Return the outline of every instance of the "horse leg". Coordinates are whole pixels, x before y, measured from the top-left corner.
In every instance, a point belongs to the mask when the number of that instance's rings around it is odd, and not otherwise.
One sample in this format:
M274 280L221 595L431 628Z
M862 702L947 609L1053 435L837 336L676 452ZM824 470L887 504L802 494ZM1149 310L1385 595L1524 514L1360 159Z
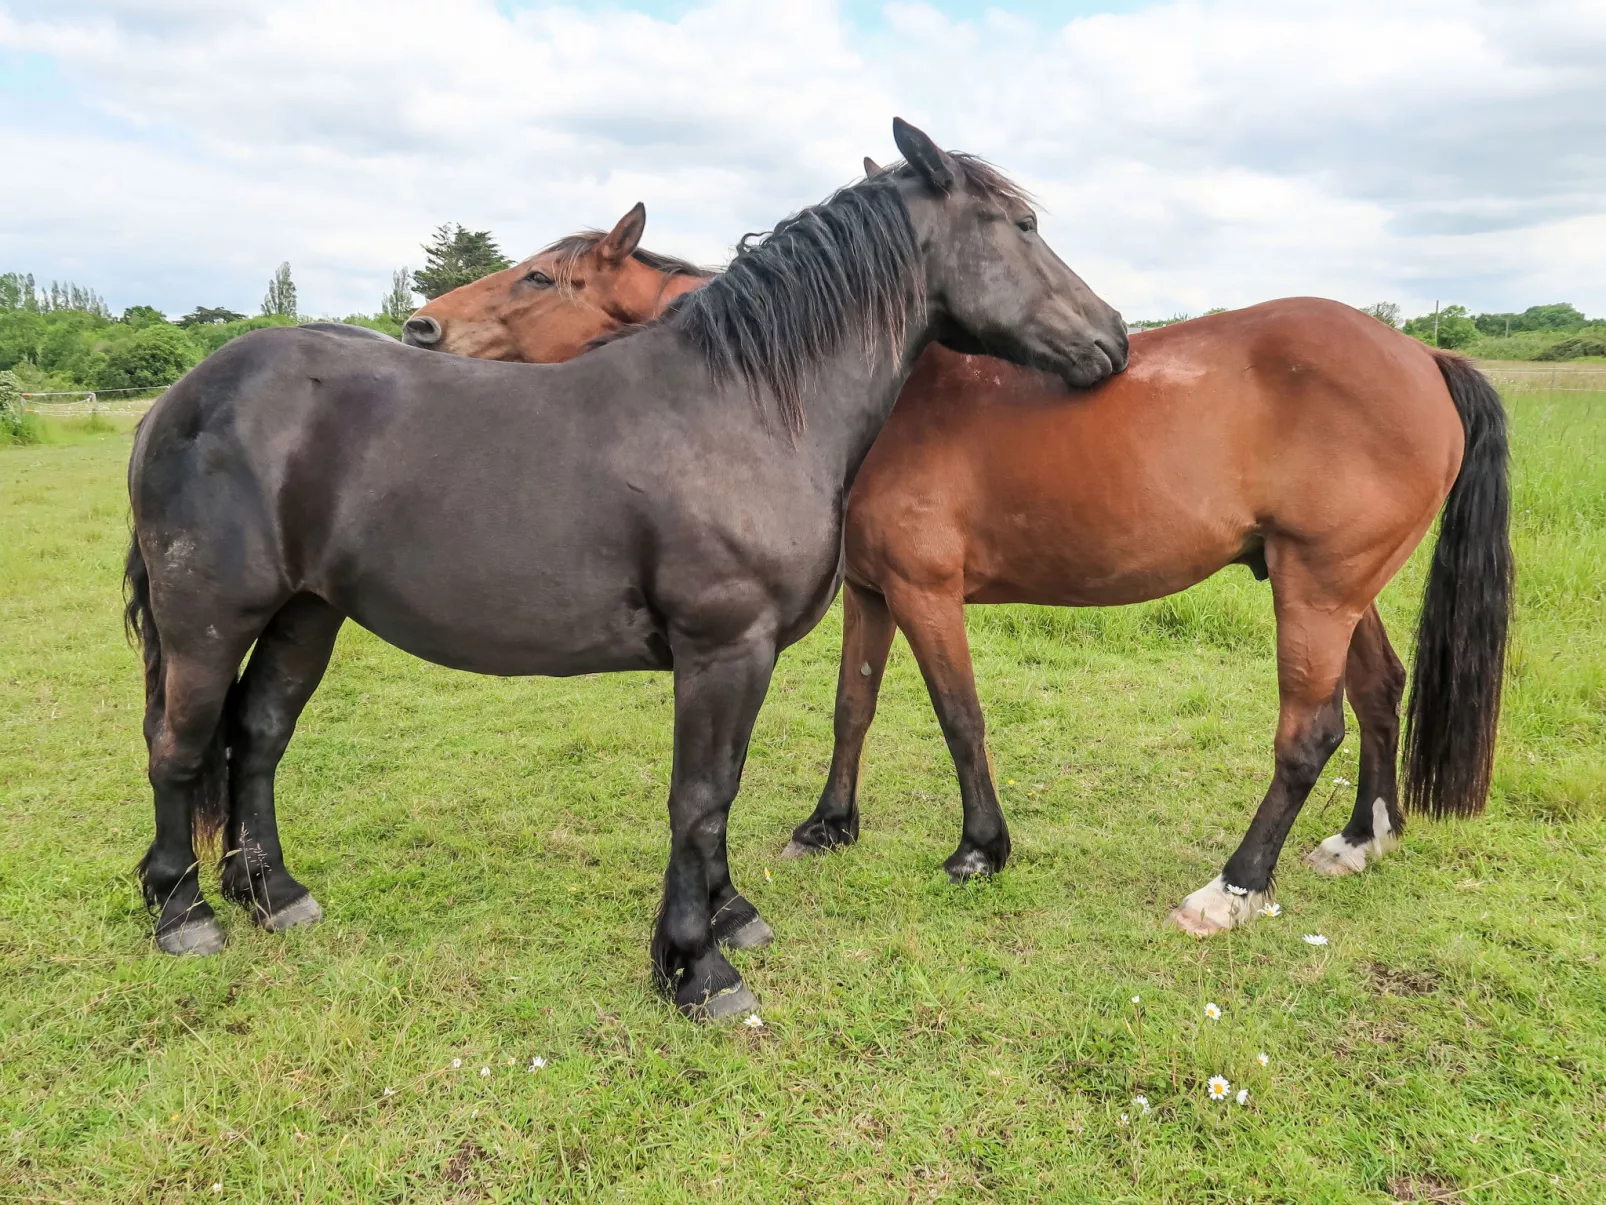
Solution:
M156 836L137 869L145 900L157 916L155 935L159 949L170 954L214 954L224 947L226 936L200 890L198 878L197 837L206 843L209 816L203 809L210 775L219 771L212 746L244 646L224 649L220 641L198 653L165 649L159 682L148 705L147 729L150 739L148 776L154 792Z
M903 631L918 662L956 770L960 787L963 813L962 834L958 848L943 864L955 883L975 875L1001 872L1012 848L1006 824L996 793L985 746L985 725L975 683L964 619L963 599L957 592L945 595L899 587L887 592L887 603L897 627Z
M791 858L830 850L856 842L859 832L858 783L863 745L875 713L880 687L896 629L884 597L872 590L849 583L844 590L842 650L835 709L833 754L828 778L813 814L796 828L781 857Z
M1360 759L1355 810L1344 830L1322 841L1304 860L1321 874L1340 875L1358 872L1397 848L1404 824L1397 798L1397 755L1400 730L1399 710L1406 679L1405 669L1393 650L1374 603L1361 618L1351 639L1345 673L1345 688L1360 727Z
M1274 571L1274 589L1281 585L1276 599L1280 712L1275 742L1274 778L1240 845L1213 881L1188 896L1170 919L1186 931L1203 937L1247 923L1272 896L1275 866L1283 844L1300 809L1344 735L1343 696L1346 653L1356 621L1356 612L1307 604L1297 583L1279 582ZM1300 602L1288 601L1288 595L1298 595Z
M775 665L774 640L753 639L706 651L674 649L675 731L670 793L671 850L663 898L650 950L657 984L687 1015L700 1019L724 1019L753 1011L757 1002L717 947L715 912L725 920L720 929L733 937L749 928L759 915L731 884L725 855L728 812L738 789L751 731Z
M239 684L231 694L227 717L230 755L230 805L222 877L223 894L248 909L253 921L272 933L319 921L323 912L314 897L286 870L276 822L274 799L274 776L302 711L325 672L343 617L323 600L302 593L291 600L276 614L258 640Z

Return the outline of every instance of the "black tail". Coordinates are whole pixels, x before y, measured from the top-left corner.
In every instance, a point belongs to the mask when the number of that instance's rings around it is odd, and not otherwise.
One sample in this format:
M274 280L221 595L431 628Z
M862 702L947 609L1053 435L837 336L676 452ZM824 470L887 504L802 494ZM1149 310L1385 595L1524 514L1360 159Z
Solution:
M128 637L141 643L144 663L146 707L144 729L147 746L158 736L165 708L162 644L152 611L148 570L136 535L132 539L125 566L125 594L124 623ZM199 858L215 846L227 815L229 798L227 724L221 720L208 750L203 770L202 789L198 792L192 816L193 845Z
M1513 594L1513 560L1509 539L1508 447L1505 410L1497 392L1470 361L1454 354L1434 353L1465 431L1465 451L1459 473L1445 504L1420 616L1405 739L1403 794L1407 808L1435 816L1476 814L1484 808L1490 784Z

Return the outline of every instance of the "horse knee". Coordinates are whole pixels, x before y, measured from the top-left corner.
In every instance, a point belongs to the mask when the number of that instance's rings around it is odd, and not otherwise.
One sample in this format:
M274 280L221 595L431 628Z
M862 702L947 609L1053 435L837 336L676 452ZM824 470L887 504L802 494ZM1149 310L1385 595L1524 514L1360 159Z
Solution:
M1314 786L1327 762L1342 743L1346 730L1342 705L1326 705L1317 711L1306 726L1290 740L1280 743L1276 752L1280 768L1293 788L1307 792Z

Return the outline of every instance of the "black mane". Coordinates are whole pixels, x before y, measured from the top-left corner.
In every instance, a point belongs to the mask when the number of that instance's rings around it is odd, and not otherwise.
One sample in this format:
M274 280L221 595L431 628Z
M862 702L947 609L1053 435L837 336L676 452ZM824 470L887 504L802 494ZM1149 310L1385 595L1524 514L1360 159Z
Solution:
M706 287L677 299L660 321L679 331L701 352L717 380L742 379L757 396L766 390L773 395L787 429L794 433L803 428L802 393L811 370L852 338L870 355L881 345L900 345L912 310L924 300L924 280L915 231L897 182L909 169L899 162L784 220L767 234L743 236L731 264ZM1026 199L1020 189L984 160L957 153L951 155L970 191L1002 201Z

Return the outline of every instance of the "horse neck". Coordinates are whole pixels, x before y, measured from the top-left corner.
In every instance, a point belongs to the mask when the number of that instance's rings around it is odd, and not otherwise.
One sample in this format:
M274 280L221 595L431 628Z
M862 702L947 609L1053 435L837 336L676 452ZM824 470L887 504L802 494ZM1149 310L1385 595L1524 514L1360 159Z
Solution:
M935 321L923 305L912 311L899 344L878 343L868 355L859 346L846 347L817 368L803 398L804 428L798 442L812 447L833 474L839 467L842 481L849 485L887 420L922 351L934 340Z

